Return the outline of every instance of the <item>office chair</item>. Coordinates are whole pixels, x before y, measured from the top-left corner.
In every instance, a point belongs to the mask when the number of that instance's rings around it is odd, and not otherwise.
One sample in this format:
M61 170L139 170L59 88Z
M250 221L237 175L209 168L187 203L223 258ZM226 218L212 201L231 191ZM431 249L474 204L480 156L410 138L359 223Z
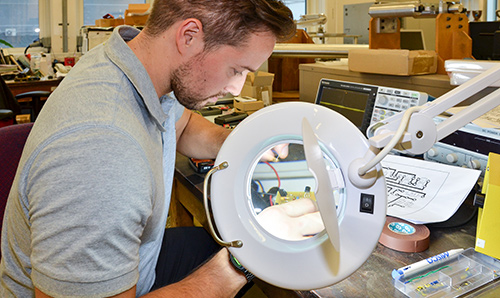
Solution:
M31 123L35 121L42 108L44 103L41 99L44 98L48 98L51 93L52 92L46 91L29 91L31 92L27 92L16 95L15 98L19 103L21 107L21 109L28 108L30 111L31 119ZM19 102L20 99L24 99L25 98L31 98L31 102Z
M47 98L51 92L47 91L34 91L22 93L14 96L1 76L0 77L0 127L17 123L16 122L16 116L20 114L25 110L29 110L31 122L35 121L43 106L42 98ZM31 101L21 102L18 100L31 97Z
M26 123L24 124L20 124L12 125L0 128L0 169L1 167L0 176L0 232L7 200L11 188L26 140L32 128L33 123Z
M2 77L0 75L0 127L11 125L15 123L15 116L21 113L21 108L19 104L15 98Z

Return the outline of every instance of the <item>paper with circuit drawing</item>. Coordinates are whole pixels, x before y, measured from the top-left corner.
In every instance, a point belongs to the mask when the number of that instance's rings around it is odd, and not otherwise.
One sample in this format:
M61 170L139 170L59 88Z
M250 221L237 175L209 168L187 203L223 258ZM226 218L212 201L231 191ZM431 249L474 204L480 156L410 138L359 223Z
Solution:
M387 215L400 218L418 224L432 223L445 221L453 215L463 202L475 184L481 171L438 163L400 156L388 155L382 162L383 170L387 184L388 202Z

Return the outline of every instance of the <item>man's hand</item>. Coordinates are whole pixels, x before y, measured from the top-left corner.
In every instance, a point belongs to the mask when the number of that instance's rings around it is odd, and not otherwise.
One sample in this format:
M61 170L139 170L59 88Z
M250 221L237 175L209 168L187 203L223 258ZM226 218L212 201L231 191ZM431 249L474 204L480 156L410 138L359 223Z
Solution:
M288 156L289 150L288 143L284 143L278 145L271 149L270 149L263 154L261 158L261 161L271 161L276 162L280 159L284 159Z
M273 235L282 239L291 240L303 240L322 231L324 227L320 214L314 201L307 198L302 198L288 203L272 206L265 209L256 217L260 225Z

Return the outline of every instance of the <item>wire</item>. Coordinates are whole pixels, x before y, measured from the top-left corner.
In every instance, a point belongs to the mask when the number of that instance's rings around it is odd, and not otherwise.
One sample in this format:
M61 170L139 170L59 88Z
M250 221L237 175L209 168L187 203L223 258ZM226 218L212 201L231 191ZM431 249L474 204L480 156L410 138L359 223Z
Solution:
M278 181L278 187L277 185L278 191L281 185L281 181L278 173L274 167L267 161L264 161L264 163L266 163L274 172ZM274 204L272 200L272 196L269 196L270 205L273 206Z
M415 280L423 278L429 275L440 271L449 267L450 266L444 266L432 271L430 271L423 275L412 278L406 281L405 284L408 283L409 283Z
M412 114L421 110L425 107L421 106L416 106L410 108L406 110L402 118L399 126L393 137L385 147L371 160L364 166L358 170L358 174L361 176L365 175L368 171L377 165L398 143L406 130L409 121Z
M281 181L277 171L276 170L268 161L264 161L274 172L277 178L278 182L278 189L279 189L281 185Z
M265 193L265 190L260 180L255 180L256 184L257 182L260 187L263 193Z

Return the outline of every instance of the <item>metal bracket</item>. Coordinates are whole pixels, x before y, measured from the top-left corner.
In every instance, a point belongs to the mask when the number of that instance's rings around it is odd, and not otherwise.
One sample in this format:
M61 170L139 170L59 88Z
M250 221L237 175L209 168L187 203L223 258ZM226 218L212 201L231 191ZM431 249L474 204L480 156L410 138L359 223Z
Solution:
M204 205L207 219L212 236L217 243L222 246L233 247L238 247L238 248L243 246L243 242L240 240L235 240L230 242L224 241L218 236L214 228L212 221L209 207L208 202L208 187L210 176L217 171L225 169L230 165L225 161L220 164L212 168L206 175L204 181L204 186L203 190L204 196Z
M398 27L397 18L395 17L393 18L377 18L377 25L376 32L379 33L394 33L398 31Z

